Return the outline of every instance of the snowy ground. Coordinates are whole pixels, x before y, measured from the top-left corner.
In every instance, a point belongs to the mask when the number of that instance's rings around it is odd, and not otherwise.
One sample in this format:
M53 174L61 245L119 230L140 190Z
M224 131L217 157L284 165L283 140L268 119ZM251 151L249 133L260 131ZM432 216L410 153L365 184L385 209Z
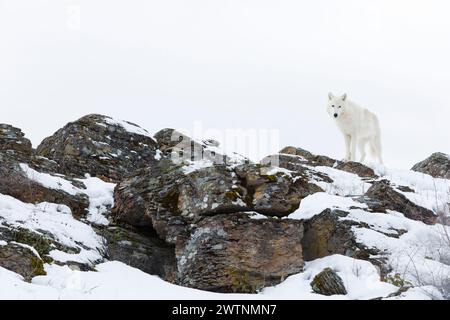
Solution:
M338 255L334 255L306 263L304 272L290 277L277 286L267 288L258 294L251 295L239 294L217 294L177 286L116 261L100 263L95 266L96 271L84 272L73 270L66 266L45 265L47 275L33 278L32 283L25 282L19 275L0 267L0 299L218 299L368 299L386 297L399 289L393 285L382 281L375 267L369 262ZM311 168L325 173L335 181L330 184L317 182L326 192L314 194L304 199L298 211L290 215L290 219L308 219L328 208L340 208L350 211L350 215L344 218L367 223L372 229L353 227L358 240L369 247L374 246L384 251L396 273L416 287L392 299L426 299L443 297L431 284L438 285L442 279L449 279L450 267L442 262L443 254L440 234L449 230L440 225L431 226L405 218L401 213L393 212L386 214L364 212L365 206L349 197L361 195L367 190L368 184L355 175L326 167ZM87 189L79 189L63 178L37 172L22 164L23 169L30 178L49 188L61 189L71 194L82 192L88 195L91 202L87 221L74 220L68 207L49 203L27 204L8 196L0 195L0 224L25 228L38 232L49 232L62 244L80 251L76 254L70 254L54 249L49 255L59 262L72 261L95 263L100 260L103 247L102 238L95 233L90 224L107 224L106 211L113 203L112 196L114 185L89 177L83 180ZM377 173L399 186L408 186L417 193L403 193L412 201L435 211L448 210L450 190L450 180L438 179L415 172L374 167ZM341 276L348 291L348 295L326 297L312 293L310 283L314 277L326 267L331 267ZM405 234L398 238L387 236L395 230L407 230ZM194 170L201 166L192 165L185 170ZM7 243L2 241L0 246Z

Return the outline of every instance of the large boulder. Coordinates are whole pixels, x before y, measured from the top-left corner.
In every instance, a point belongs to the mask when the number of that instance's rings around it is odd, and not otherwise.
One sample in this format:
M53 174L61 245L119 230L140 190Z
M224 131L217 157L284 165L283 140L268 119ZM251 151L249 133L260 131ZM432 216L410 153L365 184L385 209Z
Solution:
M409 200L406 196L395 190L387 180L382 180L374 183L364 195L359 200L367 205L372 212L386 212L386 210L393 210L404 214L409 219L421 221L427 224L435 224L438 217L434 212L418 205Z
M438 152L439 153L434 153L429 157L423 161L418 163L413 166L411 170L428 174L436 178L441 178L450 179L450 156L446 154Z
M157 145L155 141L145 130L130 122L115 120L104 115L91 114L68 124L53 135L45 139L37 148L36 154L53 160L58 163L60 173L72 176L82 177L86 174L98 177L107 181L118 182L135 170L139 168L151 166L155 161Z
M298 208L302 199L311 194L322 191L317 185L308 183L305 177L288 175L275 169L259 165L246 164L237 166L213 165L191 171L180 165L175 165L169 158L163 158L153 168L141 170L134 175L118 184L115 190L115 204L111 214L117 223L141 227L152 227L160 237L171 243L175 243L177 235L184 232L185 226L196 222L206 216L239 212L254 211L267 215L280 217L287 216Z
M239 292L250 293L255 292L267 286L276 285L290 275L301 272L303 268L302 250L301 241L303 233L303 229L301 221L271 219L253 220L245 213L226 215L219 215L205 218L200 222L187 240L177 245L178 277L178 284L199 289L220 292Z

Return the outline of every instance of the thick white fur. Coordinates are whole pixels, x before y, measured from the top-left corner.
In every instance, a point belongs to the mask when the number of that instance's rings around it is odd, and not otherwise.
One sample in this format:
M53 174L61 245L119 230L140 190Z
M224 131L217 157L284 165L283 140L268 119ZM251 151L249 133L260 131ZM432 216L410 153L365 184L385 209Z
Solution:
M381 135L379 123L377 116L368 110L359 106L353 102L347 99L347 94L337 97L330 93L327 107L327 111L343 134L345 140L346 150L345 161L355 161L356 157L356 148L358 147L361 157L360 162L364 161L366 156L365 147L369 144L371 152L376 160L383 165L381 145Z

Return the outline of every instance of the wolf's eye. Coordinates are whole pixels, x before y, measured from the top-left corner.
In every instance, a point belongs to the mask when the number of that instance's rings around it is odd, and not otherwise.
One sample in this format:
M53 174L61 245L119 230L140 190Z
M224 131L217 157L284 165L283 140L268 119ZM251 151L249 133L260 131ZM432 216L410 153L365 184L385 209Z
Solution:
M340 108L341 108L341 106L337 107Z
M336 106L332 105L333 108Z

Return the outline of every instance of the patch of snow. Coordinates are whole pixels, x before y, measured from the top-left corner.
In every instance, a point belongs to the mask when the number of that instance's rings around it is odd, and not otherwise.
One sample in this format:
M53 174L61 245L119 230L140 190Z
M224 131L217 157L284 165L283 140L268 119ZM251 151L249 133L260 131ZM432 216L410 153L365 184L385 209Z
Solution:
M34 181L49 189L60 190L64 191L71 195L75 195L80 192L80 189L73 186L71 182L60 177L55 176L48 174L39 172L31 168L26 164L22 163L20 166L22 170L30 180Z
M162 151L158 149L157 151L156 149L156 155L155 153L154 159L158 161L161 160L162 156Z
M387 179L397 186L408 186L416 192L403 192L397 189L397 192L401 193L414 203L418 205L432 210L437 213L440 212L450 212L448 205L450 202L450 179L445 179L435 178L427 174L416 172L411 170L393 169L371 163L369 165L380 177L380 179Z
M352 207L362 208L366 208L366 205L355 201L348 197L344 197L333 195L323 192L319 192L308 196L301 201L299 209L298 209L286 218L293 219L301 219L305 220L310 219L316 215L321 213L328 208L332 209L336 209L347 210Z
M310 166L304 166L313 171L319 172L325 174L333 180L332 184L324 181L314 181L316 184L328 193L331 194L343 196L350 196L363 195L370 187L372 185L362 180L358 175L329 167L323 166L312 167Z
M6 246L8 243L6 241L2 240L0 240L0 246Z
M268 219L268 217L264 215L260 214L256 212L246 212L251 219L258 220L263 220Z
M102 259L100 253L103 249L102 238L96 234L90 226L79 221L73 218L70 210L67 206L48 203L30 204L22 202L12 197L0 194L0 225L24 228L39 234L50 234L58 242L65 246L79 250L79 254L72 254L70 260L86 263L92 263ZM61 262L66 262L66 259L59 260L59 250L54 250L49 254Z
M115 119L108 117L107 116L104 120L107 124L115 126L119 126L121 127L128 132L131 133L139 135L146 136L152 138L148 131L136 125L126 121L122 120Z
M23 243L12 241L11 243L15 244L28 249L31 251L32 251L33 254L40 259L41 259L41 257L34 247L31 246Z
M108 218L107 220L106 215L113 206L114 204L114 189L116 184L112 183L108 183L98 178L94 177L86 177L88 178L78 180L83 182L87 189L79 190L88 196L89 200L89 211L86 219L90 222L99 225L108 225L109 223Z
M203 160L193 161L187 161L187 163L186 165L182 167L182 169L185 174L189 174L198 170L210 167L211 167L215 164L211 161L206 159L201 159Z

